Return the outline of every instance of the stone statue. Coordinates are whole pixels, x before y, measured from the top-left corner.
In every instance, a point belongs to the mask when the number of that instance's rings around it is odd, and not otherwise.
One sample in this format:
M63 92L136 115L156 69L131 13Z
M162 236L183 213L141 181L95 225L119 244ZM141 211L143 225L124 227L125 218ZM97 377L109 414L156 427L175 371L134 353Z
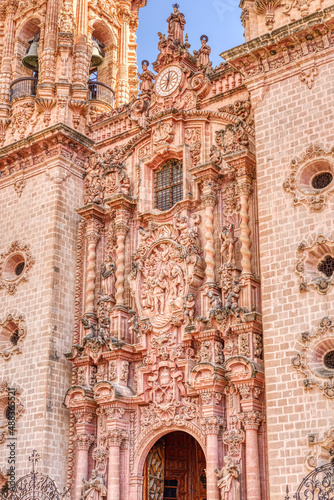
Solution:
M183 35L184 27L186 23L185 18L183 14L179 12L179 5L174 3L173 7L174 11L167 20L168 24L168 28L169 38L173 40L173 41L177 41L180 45L183 45Z
M140 86L140 90L142 94L146 94L150 95L152 92L153 87L153 83L155 79L155 75L150 71L148 69L149 63L147 60L143 60L142 63L142 72L140 75L138 72L138 76L141 81Z
M108 297L113 298L114 292L114 276L116 267L115 263L109 255L107 260L101 267L102 285L103 293L108 296Z
M206 35L202 35L201 38L201 47L198 51L194 50L193 52L198 61L198 66L201 70L203 68L207 68L211 67L212 63L210 61L209 56L211 52L211 48L207 45L208 38Z
M193 294L191 293L190 293L186 296L183 308L185 319L188 319L190 325L192 325L194 321L195 303L195 299Z
M215 469L215 473L219 479L217 485L220 490L220 496L221 500L240 500L240 490L239 475L239 471L237 467L233 462L232 458L225 456L224 459L224 465L221 470Z
M83 499L86 500L100 500L107 496L107 489L101 477L99 477L96 469L94 469L91 474L91 478L87 481L83 479L84 486Z
M230 264L234 264L234 248L235 244L238 239L234 235L234 224L231 223L227 226L223 225L220 234L220 238L222 242L221 250L221 254L225 261Z
M247 312L248 312L247 309L243 308L239 306L239 298L241 290L241 286L238 284L234 286L233 286L232 290L229 291L226 295L225 309L228 314L230 315L234 315L237 319L241 319L241 313L242 315Z

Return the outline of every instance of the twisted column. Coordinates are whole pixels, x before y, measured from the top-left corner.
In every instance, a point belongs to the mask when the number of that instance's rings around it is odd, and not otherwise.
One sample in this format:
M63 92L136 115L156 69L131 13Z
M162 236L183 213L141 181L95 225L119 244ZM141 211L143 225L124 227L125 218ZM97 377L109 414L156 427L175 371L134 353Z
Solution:
M125 240L128 229L128 225L124 223L118 223L115 227L115 231L117 236L116 259L116 274L115 272L116 279L115 286L116 294L115 292L116 305L124 306L124 286L125 278L124 274L125 270Z
M265 418L263 413L258 411L250 411L248 412L240 413L239 418L243 424L246 434L246 476L247 500L261 500L260 468L258 442L258 429L260 424Z
M214 237L214 208L217 202L217 198L210 188L210 192L202 195L202 201L205 207L205 237L206 241L204 249L205 253L205 259L206 267L205 271L206 279L206 283L215 283L215 260Z
M248 275L252 273L251 261L251 240L250 235L251 233L249 225L250 216L249 215L249 197L252 189L250 179L246 178L238 178L238 184L240 196L240 215L241 219L240 226L241 233L240 236L242 261L241 259L242 273L244 275Z
M119 15L121 22L120 45L119 75L118 86L118 103L119 105L123 104L128 101L129 97L128 67L128 57L129 39L130 35L129 33L130 11L124 6L119 7Z
M83 433L78 433L76 436L76 464L75 477L74 496L75 500L80 500L83 486L83 479L88 480L88 453L90 446L94 443L95 439L94 435Z
M93 224L88 226L86 236L88 244L87 251L87 260L86 283L86 290L85 311L86 315L90 315L94 314L95 287L96 273L96 247L100 237L100 233L99 231L100 227L94 220Z
M9 0L7 4L6 11L5 33L4 38L3 56L1 64L1 71L0 94L1 99L9 102L10 98L11 69L14 50L14 16L16 9L16 4L13 0Z

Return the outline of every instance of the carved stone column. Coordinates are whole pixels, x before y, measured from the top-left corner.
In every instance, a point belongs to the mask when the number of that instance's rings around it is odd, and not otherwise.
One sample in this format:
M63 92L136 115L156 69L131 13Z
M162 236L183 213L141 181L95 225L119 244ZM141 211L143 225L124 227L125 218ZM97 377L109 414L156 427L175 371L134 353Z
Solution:
M124 273L125 269L125 239L129 228L126 220L122 220L117 222L115 226L115 231L117 240L116 253L116 273L115 291L116 289L115 297L117 306L124 306L124 287L125 277ZM126 219L126 214L124 216L119 218Z
M239 418L242 422L246 433L246 476L247 496L247 500L261 500L260 468L258 442L258 429L260 424L264 418L264 413L257 411L250 411L239 414Z
M203 185L203 190L202 201L205 208L205 239L206 241L204 250L205 252L205 260L206 266L205 270L206 280L206 284L211 284L212 286L215 282L215 259L214 236L214 209L217 202L217 196L216 196L213 183L205 181Z
M207 497L211 500L219 500L219 490L217 484L217 477L214 470L218 467L219 461L218 435L223 423L222 418L217 416L210 416L202 419L202 428L206 436L207 465L206 467L207 483Z
M129 500L142 500L143 496L143 487L144 477L141 475L130 476L130 495Z
M118 101L117 105L121 105L129 101L128 64L129 36L129 32L130 12L124 5L119 7L119 16L121 24L120 41L119 45L120 47L119 68L118 87Z
M93 435L82 432L77 434L76 439L76 460L75 483L74 491L75 493L75 500L80 500L83 487L83 479L88 480L88 452L90 447L93 443L95 439Z
M107 500L120 500L120 449L122 442L126 437L126 432L123 430L115 430L108 431L109 462L108 475L108 493Z
M240 196L240 215L241 219L240 226L241 232L240 236L241 244L241 252L242 258L241 262L242 270L242 275L248 275L252 274L252 270L251 259L252 255L251 250L251 237L250 239L251 231L249 225L250 216L249 215L249 197L252 191L251 179L248 175L244 176L238 177L238 184Z
M96 205L90 205L77 211L87 220L86 232L87 246L86 263L87 261L86 270L85 299L85 316L94 316L95 285L96 275L96 247L100 237L100 231L102 227L102 221L104 212L102 208Z
M53 97L56 75L56 56L57 42L58 26L57 26L59 14L60 2L55 0L48 0L45 21L45 33L43 45L39 51L39 71L38 94L39 97Z
M0 97L1 101L10 102L10 94L11 72L12 62L14 50L14 16L16 9L16 2L12 0L7 1L6 14L5 31L4 38L3 55L1 63ZM5 116L7 116L8 107L6 105L5 110Z

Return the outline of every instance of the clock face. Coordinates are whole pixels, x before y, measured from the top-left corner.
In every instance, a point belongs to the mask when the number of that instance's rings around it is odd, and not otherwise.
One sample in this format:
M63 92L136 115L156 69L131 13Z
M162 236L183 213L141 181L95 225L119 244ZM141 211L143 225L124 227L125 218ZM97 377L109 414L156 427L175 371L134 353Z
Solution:
M157 93L161 96L167 96L174 92L177 88L181 82L182 72L180 68L176 66L170 66L161 72L157 79L156 85L156 89Z

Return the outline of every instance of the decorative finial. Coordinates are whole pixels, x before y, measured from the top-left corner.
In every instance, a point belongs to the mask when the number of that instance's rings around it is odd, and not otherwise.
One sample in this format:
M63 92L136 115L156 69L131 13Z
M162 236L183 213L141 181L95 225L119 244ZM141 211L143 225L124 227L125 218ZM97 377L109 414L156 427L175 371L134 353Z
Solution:
M32 462L32 472L34 475L35 471L35 466L38 461L41 457L39 453L34 449L32 453L32 455L30 455L29 460L30 461Z

